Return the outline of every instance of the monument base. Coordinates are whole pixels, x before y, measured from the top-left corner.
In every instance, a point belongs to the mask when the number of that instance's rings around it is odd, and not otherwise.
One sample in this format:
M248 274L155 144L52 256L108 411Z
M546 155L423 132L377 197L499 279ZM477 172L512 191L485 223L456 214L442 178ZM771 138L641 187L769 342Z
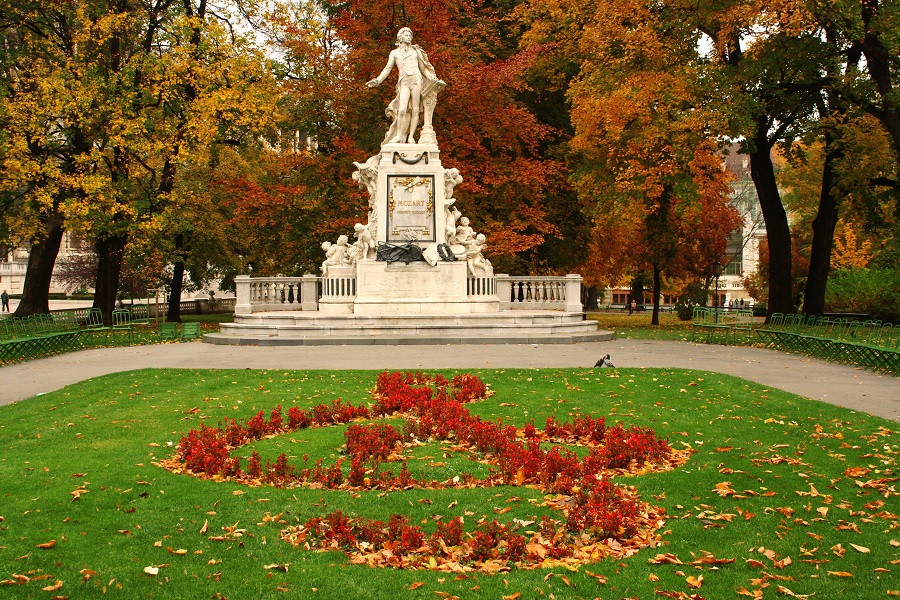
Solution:
M491 285L471 289L466 262L440 262L434 266L419 262L407 264L376 261L359 261L356 266L356 293L352 300L346 299L342 302L320 300L320 312L337 313L372 316L407 315L446 315L499 312L499 299Z

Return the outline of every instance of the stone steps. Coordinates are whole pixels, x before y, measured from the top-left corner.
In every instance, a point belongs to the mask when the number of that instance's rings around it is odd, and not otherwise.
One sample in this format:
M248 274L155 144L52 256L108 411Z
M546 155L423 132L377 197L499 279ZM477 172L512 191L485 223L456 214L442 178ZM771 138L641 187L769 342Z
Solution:
M401 344L424 345L459 344L522 344L573 343L579 341L600 341L612 339L612 333L598 330L596 321L584 320L583 313L568 313L557 311L516 311L481 314L410 316L392 315L384 317L324 314L311 312L273 312L236 316L235 323L222 323L220 333L204 335L204 342L218 344L255 345L383 345Z

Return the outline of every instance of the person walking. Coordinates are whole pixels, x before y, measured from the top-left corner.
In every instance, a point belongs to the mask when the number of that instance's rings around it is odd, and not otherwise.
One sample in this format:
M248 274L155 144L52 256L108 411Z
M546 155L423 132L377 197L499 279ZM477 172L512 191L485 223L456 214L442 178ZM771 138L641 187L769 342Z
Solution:
M2 311L6 312L10 312L9 303L9 296L7 290L3 290L2 294L0 294L0 302L2 302Z
M636 304L636 300L633 299L629 305L629 315L632 315L635 311L637 306Z

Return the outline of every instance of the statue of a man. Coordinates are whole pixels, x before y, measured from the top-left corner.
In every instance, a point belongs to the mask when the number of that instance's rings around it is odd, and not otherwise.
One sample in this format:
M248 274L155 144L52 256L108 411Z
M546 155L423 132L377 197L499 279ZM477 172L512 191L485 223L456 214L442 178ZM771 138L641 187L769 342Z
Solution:
M435 71L421 47L412 44L413 34L409 27L403 27L397 34L397 48L391 52L386 66L378 77L366 83L367 87L373 88L379 86L387 77L395 65L398 70L397 94L386 110L387 115L394 120L385 138L384 143L416 143L414 136L419 123L419 114L423 114L422 143L436 143L431 123L432 116L437 94L446 84L437 78Z

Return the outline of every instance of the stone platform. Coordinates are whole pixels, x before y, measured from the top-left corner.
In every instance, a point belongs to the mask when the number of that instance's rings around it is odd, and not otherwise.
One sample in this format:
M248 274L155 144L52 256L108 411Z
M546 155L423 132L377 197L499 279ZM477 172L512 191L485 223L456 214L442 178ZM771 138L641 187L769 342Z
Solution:
M599 330L597 322L584 319L583 313L548 310L509 310L484 314L430 315L399 315L383 316L330 314L313 311L275 311L235 316L235 323L222 323L220 333L204 335L203 342L215 344L274 346L330 345L396 345L497 344L565 344L583 341L607 341L613 338L613 332Z

